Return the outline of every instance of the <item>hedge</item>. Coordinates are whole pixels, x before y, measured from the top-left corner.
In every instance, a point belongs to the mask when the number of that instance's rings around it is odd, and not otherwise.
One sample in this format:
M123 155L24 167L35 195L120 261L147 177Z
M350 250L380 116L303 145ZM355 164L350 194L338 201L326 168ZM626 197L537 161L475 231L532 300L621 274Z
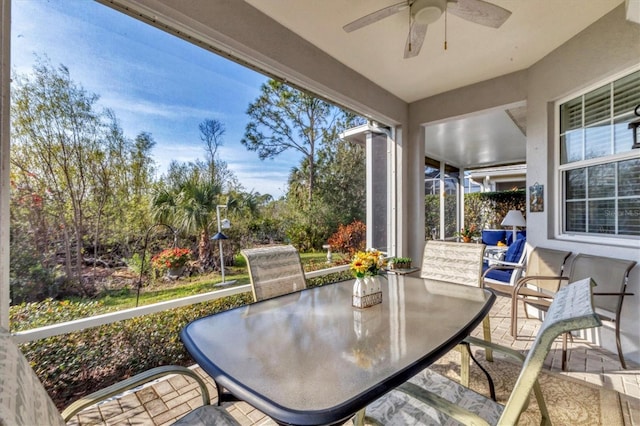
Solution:
M81 331L22 344L21 349L57 406L61 409L84 395L151 368L161 365L174 364L188 366L194 364L179 338L179 332L190 321L208 315L240 306L253 301L250 292L139 317ZM90 309L85 304L47 300L42 307L40 303L25 304L11 311L12 321L26 316L35 321L24 328L42 325L46 311L52 319L75 318L86 315L88 309L91 314L101 310L98 303L91 303Z

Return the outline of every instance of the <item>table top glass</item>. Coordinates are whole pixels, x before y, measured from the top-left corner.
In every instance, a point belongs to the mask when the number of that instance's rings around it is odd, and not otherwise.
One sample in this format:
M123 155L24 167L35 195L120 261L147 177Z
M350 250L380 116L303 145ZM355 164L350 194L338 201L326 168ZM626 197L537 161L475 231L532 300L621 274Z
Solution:
M181 337L188 351L200 365L217 383L280 423L295 424L329 424L341 422L389 390L397 386L436 360L468 335L488 312L495 299L491 292L479 288L447 284L431 283L427 280L399 275L389 275L383 282L383 303L364 309L353 308L351 304L353 280L323 286L278 297L195 320L182 329Z

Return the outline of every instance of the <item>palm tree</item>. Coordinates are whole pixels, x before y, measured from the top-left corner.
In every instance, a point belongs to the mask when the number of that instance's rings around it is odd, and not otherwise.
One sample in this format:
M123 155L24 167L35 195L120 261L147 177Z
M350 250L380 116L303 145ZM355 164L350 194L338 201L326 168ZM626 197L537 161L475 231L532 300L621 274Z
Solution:
M170 222L179 229L188 233L199 233L198 256L200 267L204 272L213 269L214 261L209 229L215 220L216 206L222 194L222 186L218 183L201 174L195 169L186 180L178 183L172 187L157 191L152 200L152 206L153 216L156 221L165 223Z

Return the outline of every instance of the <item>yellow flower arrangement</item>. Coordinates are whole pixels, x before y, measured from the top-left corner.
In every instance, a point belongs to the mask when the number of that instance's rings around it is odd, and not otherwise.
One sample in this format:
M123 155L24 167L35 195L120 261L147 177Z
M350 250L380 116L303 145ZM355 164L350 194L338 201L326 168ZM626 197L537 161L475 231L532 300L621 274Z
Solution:
M377 275L384 266L385 262L383 254L379 251L375 249L369 249L363 252L357 252L352 259L350 266L351 270L356 277L361 278L367 276Z

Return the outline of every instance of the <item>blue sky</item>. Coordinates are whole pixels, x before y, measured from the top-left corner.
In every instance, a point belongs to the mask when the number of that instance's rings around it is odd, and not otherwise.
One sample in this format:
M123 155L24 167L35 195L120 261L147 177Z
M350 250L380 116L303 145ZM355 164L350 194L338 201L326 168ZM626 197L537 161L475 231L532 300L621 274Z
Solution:
M257 155L240 144L248 118L245 113L249 104L259 96L261 84L267 81L266 77L95 2L86 0L13 0L12 5L12 69L23 74L31 71L36 55L46 55L54 66L63 64L69 68L72 79L90 92L100 95L99 105L114 110L127 137L133 138L142 131L150 132L157 143L152 154L160 173L165 172L170 160L189 161L205 157L198 127L204 119L217 119L225 125L224 145L219 151L221 159L226 161L245 189L270 194L277 198L284 194L289 169L299 164L299 153L285 152L275 159L260 160Z

